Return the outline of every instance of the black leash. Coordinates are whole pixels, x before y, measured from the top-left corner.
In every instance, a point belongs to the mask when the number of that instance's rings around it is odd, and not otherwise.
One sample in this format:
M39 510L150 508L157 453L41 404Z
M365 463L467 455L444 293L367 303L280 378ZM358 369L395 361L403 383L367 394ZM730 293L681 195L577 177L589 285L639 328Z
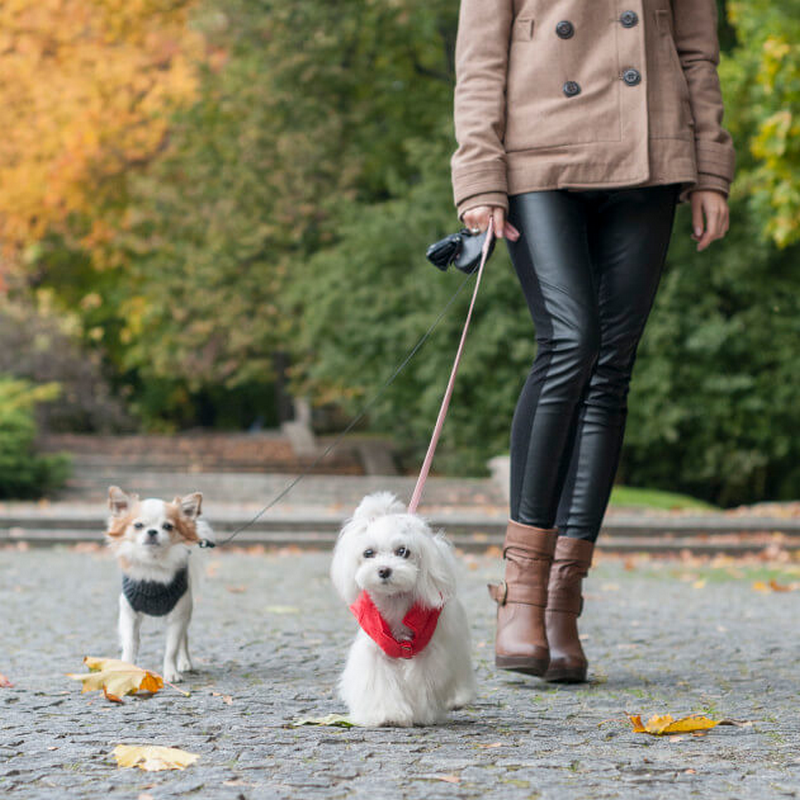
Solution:
M322 460L340 444L343 439L364 417L401 373L427 340L444 317L449 309L475 273L474 271L463 280L434 321L372 398L361 409L358 414L322 453L302 472L290 481L281 492L259 511L255 516L235 530L223 541L218 544L207 539L200 539L199 548L211 548L227 545L234 537L254 524L258 519L291 491L299 482L310 474Z

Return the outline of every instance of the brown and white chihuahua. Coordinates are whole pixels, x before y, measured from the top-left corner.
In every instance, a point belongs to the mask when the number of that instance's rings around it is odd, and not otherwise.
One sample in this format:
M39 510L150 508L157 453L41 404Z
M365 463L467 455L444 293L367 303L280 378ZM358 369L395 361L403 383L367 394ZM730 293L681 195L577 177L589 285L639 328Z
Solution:
M166 647L163 665L163 678L170 682L180 681L183 673L192 669L188 648L188 629L192 613L192 582L189 566L191 549L204 539L213 541L213 533L208 523L200 519L202 494L198 492L175 498L172 503L152 498L140 500L137 494L127 494L117 486L110 486L108 503L111 512L105 536L120 565L123 575L123 585L119 600L119 619L118 628L123 662L137 663L142 617L165 617L167 624Z

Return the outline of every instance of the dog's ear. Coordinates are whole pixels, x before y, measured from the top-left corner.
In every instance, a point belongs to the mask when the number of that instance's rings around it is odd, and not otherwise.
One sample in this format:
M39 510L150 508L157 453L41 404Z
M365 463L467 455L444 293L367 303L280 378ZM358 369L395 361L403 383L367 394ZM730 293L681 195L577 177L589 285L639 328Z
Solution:
M362 520L369 521L391 514L400 514L405 513L406 509L404 505L395 495L387 491L382 492L376 492L363 498L353 514L353 520Z
M108 504L113 517L121 517L128 513L134 502L138 500L138 494L127 494L117 486L110 486L109 493Z
M433 535L427 532L415 538L413 545L419 549L420 553L419 563L420 573L416 589L417 599L423 605L430 608L442 607L456 592L456 564L451 544L440 534Z
M343 600L349 605L356 601L360 590L355 579L355 574L357 563L357 554L360 550L359 535L365 531L368 524L362 520L351 519L343 527L338 537L334 548L330 571L330 576L336 590Z
M182 514L190 520L194 520L200 515L202 500L202 493L197 492L181 497L176 496L173 501L180 509Z

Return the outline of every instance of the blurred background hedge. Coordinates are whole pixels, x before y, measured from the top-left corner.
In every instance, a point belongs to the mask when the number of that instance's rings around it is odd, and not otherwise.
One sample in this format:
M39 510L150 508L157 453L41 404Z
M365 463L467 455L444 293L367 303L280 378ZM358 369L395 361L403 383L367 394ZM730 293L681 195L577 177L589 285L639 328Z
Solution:
M41 423L84 430L175 429L195 425L242 428L279 423L282 391L310 396L339 423L380 385L453 293L461 276L439 273L424 260L425 245L457 227L449 182L457 2L453 0L298 0L289 4L262 0L153 1L125 6L73 0L31 18L14 3L0 10L11 45L0 58L30 79L0 89L0 102L19 116L0 159L0 177L26 190L0 200L5 308L21 308L61 346L94 387L91 401L68 389L71 368L57 375L25 356L0 362L3 371L37 381L59 380L70 403ZM636 365L621 475L627 483L680 490L723 504L800 496L800 405L796 398L800 368L800 1L732 0L720 6L721 73L726 99L726 124L735 137L738 159L730 236L698 255L690 238L688 208L680 208L662 287ZM483 472L486 458L505 451L515 399L535 353L533 331L503 246L491 262L436 467L455 474ZM369 417L369 426L394 437L408 465L416 466L433 423L467 300L465 290L435 335ZM99 65L92 73L62 68L78 55ZM0 350L15 340L15 324L0 325ZM42 45L31 49L31 26Z

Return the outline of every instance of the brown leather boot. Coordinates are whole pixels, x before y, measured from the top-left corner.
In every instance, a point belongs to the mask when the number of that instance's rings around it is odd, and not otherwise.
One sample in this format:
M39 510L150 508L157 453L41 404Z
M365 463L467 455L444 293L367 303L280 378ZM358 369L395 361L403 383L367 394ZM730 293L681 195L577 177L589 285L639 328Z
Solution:
M560 536L557 542L549 581L547 606L545 615L547 636L550 647L550 665L544 677L546 681L561 682L582 682L586 680L588 664L579 639L577 620L583 608L582 581L591 566L594 543L587 540Z
M495 661L498 668L540 676L545 675L549 662L549 653L545 626L544 613L547 603L547 590L550 568L558 535L556 529L544 529L509 521L505 538L503 555L506 560L505 579L499 584L488 584L490 596L498 603Z

